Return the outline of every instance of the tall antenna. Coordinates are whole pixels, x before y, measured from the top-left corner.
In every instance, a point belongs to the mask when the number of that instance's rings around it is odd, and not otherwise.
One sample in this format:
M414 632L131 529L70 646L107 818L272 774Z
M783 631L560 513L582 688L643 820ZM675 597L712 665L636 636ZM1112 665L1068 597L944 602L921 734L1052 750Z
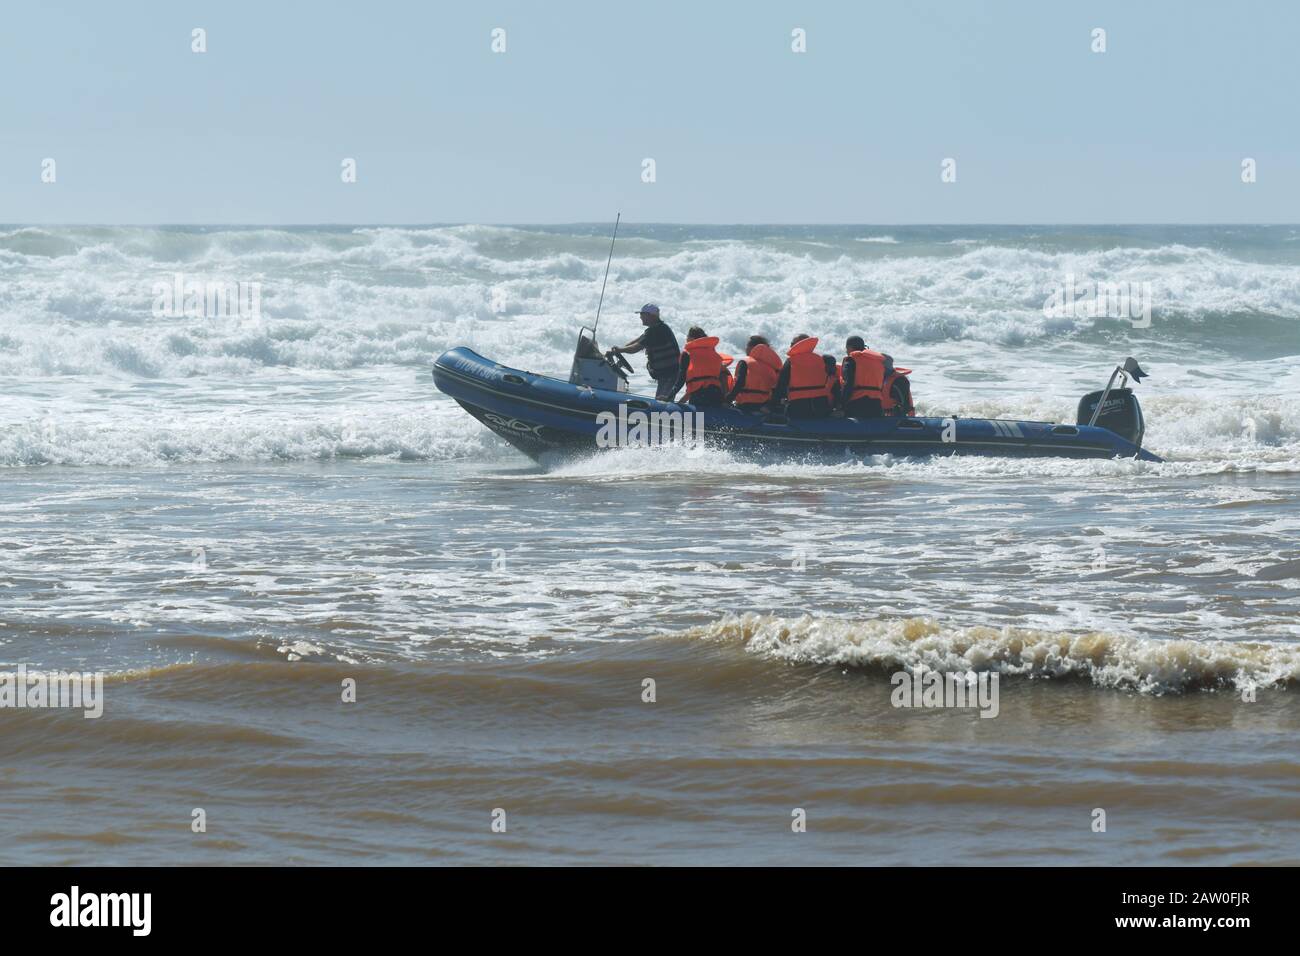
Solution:
M611 242L607 264L602 285L596 318L592 329L594 342L596 329L598 325L611 263L614 246L621 217L621 211L616 214L616 221Z

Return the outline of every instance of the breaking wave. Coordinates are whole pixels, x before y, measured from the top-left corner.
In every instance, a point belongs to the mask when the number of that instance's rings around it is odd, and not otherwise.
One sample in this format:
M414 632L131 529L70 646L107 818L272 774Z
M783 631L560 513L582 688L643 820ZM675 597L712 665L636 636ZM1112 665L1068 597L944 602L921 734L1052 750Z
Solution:
M824 664L886 670L932 670L942 672L992 671L1002 675L1039 679L1081 678L1101 687L1136 691L1156 695L1203 690L1285 688L1300 680L1300 646L1264 643L1146 639L1108 633L1051 631L1009 627L952 627L927 618L857 620L812 616L785 618L769 615L728 615L709 625L686 632L689 638L740 644L749 652L774 660L805 664Z
M0 465L306 460L343 456L436 460L503 448L465 415L444 414L427 372L438 355L457 344L543 374L566 375L578 325L594 313L608 242L603 228L471 226L272 228L23 227L0 229L0 369L11 402L0 413ZM1300 458L1300 268L1276 238L1235 247L1222 236L1120 234L1102 237L1010 229L891 228L887 236L849 227L644 227L619 240L600 336L609 343L637 333L633 310L645 301L661 302L674 328L703 323L735 355L754 331L780 342L805 329L837 349L847 334L862 333L912 369L919 413L1072 422L1077 397L1098 386L1118 358L1135 353L1155 372L1143 389L1150 447L1172 459L1211 469L1290 470ZM1066 273L1111 282L1152 282L1156 309L1150 329L1112 318L1046 318L1042 304ZM157 317L154 290L180 273L187 281L260 284L258 317ZM346 435L342 418L360 421Z
M342 369L385 364L427 364L452 344L465 344L553 372L566 367L577 319L593 314L606 247L601 238L495 227L464 226L421 229L376 228L343 230L18 229L0 233L0 375L123 374L144 377L249 374L263 367ZM895 351L963 341L1017 349L1076 339L1084 344L1158 342L1184 351L1210 345L1229 354L1295 355L1300 314L1300 269L1288 262L1250 261L1216 250L1177 244L1076 250L1039 246L914 247L888 236L827 243L829 250L772 240L672 242L633 237L620 247L612 277L610 336L636 331L628 313L643 301L662 302L675 324L705 323L733 351L755 330L783 341L799 326L834 342L859 331ZM152 315L154 285L177 274L198 280L261 283L264 324L255 329L200 319L159 320ZM1067 273L1100 281L1152 283L1155 318L1149 330L1115 318L1046 318L1042 305Z

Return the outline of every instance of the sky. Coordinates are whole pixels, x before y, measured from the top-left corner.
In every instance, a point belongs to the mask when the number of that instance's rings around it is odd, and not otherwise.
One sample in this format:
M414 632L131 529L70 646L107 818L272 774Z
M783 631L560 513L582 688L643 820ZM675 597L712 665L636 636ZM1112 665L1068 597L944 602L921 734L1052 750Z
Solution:
M904 2L565 2L220 2L43 2L7 4L0 39L0 223L604 223L619 210L628 221L699 223L1119 223L1300 222L1300 134L1295 99L1300 86L1300 5L1289 0L1094 2L915 0ZM1242 161L1255 160L1256 182L1242 183ZM194 29L206 31L206 53L192 52ZM806 52L792 51L794 30L805 30ZM941 181L946 159L955 160L956 182ZM1097 28L1105 29L1106 52L1092 52ZM342 181L346 159L356 162L356 182ZM492 51L495 29L505 30L505 52Z

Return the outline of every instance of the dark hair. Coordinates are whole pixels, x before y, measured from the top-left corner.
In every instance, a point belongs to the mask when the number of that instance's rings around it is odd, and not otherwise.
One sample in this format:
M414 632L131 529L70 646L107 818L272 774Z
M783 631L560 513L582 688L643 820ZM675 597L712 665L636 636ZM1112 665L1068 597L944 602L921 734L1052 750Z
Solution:
M861 336L854 335L849 337L846 342L846 351L849 352L864 350L866 346L864 340Z
M699 326L691 326L687 333L687 339L690 340L706 337L707 333Z
M750 336L746 344L746 351L747 353L760 344L770 346L770 343L766 337L757 334Z
M792 346L797 343L803 340L810 338L811 336L806 333L798 333L792 338L791 343Z

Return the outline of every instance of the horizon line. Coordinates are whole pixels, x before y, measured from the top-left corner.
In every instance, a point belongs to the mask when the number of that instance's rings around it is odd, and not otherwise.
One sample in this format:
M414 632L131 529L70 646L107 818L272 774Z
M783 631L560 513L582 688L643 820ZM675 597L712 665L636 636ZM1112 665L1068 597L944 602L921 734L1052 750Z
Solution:
M576 226L610 226L607 220L581 220L549 222L446 220L435 221L386 222L382 221L258 222L251 221L165 222L128 221L0 222L0 228L51 227L55 228L104 227L182 228L187 227L331 228L366 227L397 228L440 228L460 226L483 226L509 228ZM963 227L974 228L1007 227L1210 227L1237 226L1278 227L1300 227L1300 222L1286 221L1098 221L952 222L894 222L890 223L791 221L715 222L693 221L623 221L623 225L660 226L714 226L737 227L790 226L881 228Z

